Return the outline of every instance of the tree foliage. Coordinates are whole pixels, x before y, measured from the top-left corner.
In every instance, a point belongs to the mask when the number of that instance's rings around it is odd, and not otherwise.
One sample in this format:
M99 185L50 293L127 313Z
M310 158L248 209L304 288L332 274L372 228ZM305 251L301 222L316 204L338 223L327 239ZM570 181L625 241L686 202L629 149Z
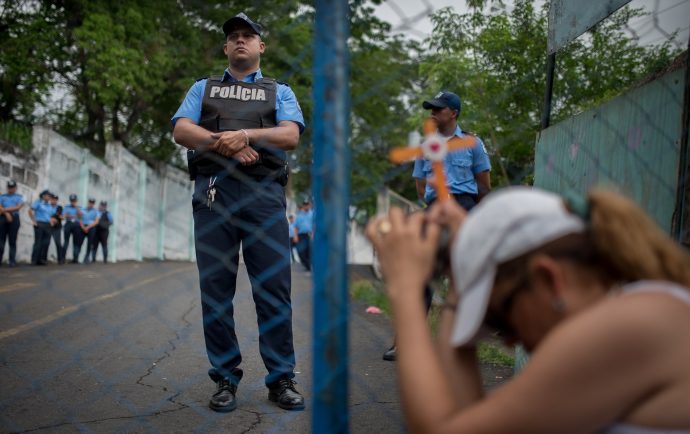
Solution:
M461 15L448 7L433 14L434 36L428 40L429 55L421 64L421 73L429 78L428 85L433 89L448 89L457 92L463 100L463 111L460 118L462 127L480 134L493 152L493 183L517 183L530 181L533 168L535 136L539 133L544 94L548 5L538 10L530 0L516 0L511 10L502 1L492 2L492 11L488 15L484 12L486 1L472 1L473 10ZM669 42L657 47L641 46L620 31L631 18L642 15L639 10L624 8L558 53L557 59L552 118L558 120L593 106L621 92L648 74L669 62L674 53Z

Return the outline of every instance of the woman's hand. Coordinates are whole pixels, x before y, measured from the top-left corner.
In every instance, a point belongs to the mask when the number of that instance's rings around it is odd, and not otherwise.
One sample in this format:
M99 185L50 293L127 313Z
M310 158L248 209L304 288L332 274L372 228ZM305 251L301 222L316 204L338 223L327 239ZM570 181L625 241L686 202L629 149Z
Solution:
M419 212L406 216L400 208L392 208L388 215L373 219L367 226L366 233L376 249L382 271L388 287L389 297L393 300L404 295L400 288L405 287L419 288L415 297L419 297L426 283L432 275L440 234L440 225L426 222L424 214Z
M449 231L451 245L457 236L458 231L467 216L467 212L453 200L447 200L445 201L437 201L432 204L427 214L427 220L432 223L442 226L447 227Z

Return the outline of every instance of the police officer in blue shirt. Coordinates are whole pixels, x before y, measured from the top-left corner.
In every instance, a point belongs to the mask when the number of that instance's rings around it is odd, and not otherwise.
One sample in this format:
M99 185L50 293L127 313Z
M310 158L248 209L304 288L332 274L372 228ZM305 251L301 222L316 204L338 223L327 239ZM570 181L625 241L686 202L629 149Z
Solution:
M31 207L28 211L31 220L34 227L34 243L32 251L32 258L31 263L34 265L47 265L45 258L48 250L51 237L51 226L50 221L53 210L49 202L49 198L51 194L49 190L45 190L40 193L39 198L33 202Z
M63 208L64 225L63 230L64 235L63 258L66 258L68 246L71 236L73 239L73 258L71 263L78 263L78 260L82 243L84 239L84 234L81 228L80 221L82 216L82 212L81 208L78 204L78 198L76 194L70 194L69 199L70 204Z
M107 263L109 229L113 222L112 214L107 209L107 201L101 201L99 204L99 222L96 228L96 237L95 246L92 252L92 261L96 262L96 255L99 243L101 245L103 260L103 264Z
M189 149L190 177L196 181L192 200L197 262L199 271L205 342L211 366L208 374L217 385L208 406L215 411L226 412L236 409L236 391L243 374L240 351L235 330L232 301L234 296L240 244L250 279L259 323L259 350L268 373L265 378L269 399L284 409L299 410L304 408L304 399L296 389L294 379L295 355L293 346L289 239L284 186L287 181L287 152L296 148L305 124L294 92L285 84L263 76L259 66L265 46L261 36L263 28L241 12L224 23L225 42L223 48L229 64L223 75L199 80L192 86L172 119L174 140Z
M89 198L86 208L82 210L82 218L80 222L80 227L87 241L87 249L84 261L85 264L90 263L95 253L91 253L95 250L96 242L96 227L99 222L100 214L98 210L94 207L96 200L95 198Z
M0 195L0 266L2 263L6 238L9 245L9 266L12 267L16 266L16 245L17 237L20 226L20 219L19 212L24 204L23 196L17 193L17 183L13 180L7 181L7 193Z
M476 142L475 146L468 149L462 149L450 152L446 156L444 162L444 171L449 192L457 202L468 212L491 190L490 177L491 164L485 146L479 137L475 136ZM461 109L461 102L459 96L449 91L441 91L432 99L423 102L423 108L431 111L431 118L437 123L438 131L441 135L449 138L453 136L462 137L470 133L463 132L458 124L458 119ZM418 198L429 205L437 199L436 192L427 181L433 175L432 162L426 159L421 158L416 160L414 164L413 175L415 179ZM383 354L383 359L389 361L396 361L396 348L395 344ZM427 311L431 305L432 297L432 290L427 286L425 293Z
M297 249L300 261L307 271L311 271L311 243L313 232L313 212L309 201L305 200L302 204L297 214L295 222L295 226L298 238L297 241Z
M56 249L58 264L64 264L64 250L62 244L62 231L63 211L63 207L58 202L59 198L57 194L51 193L49 201L52 210L51 219L51 236L56 246ZM42 259L47 262L47 250L46 252L46 256Z
M459 204L468 211L476 205L478 201L490 191L490 160L485 147L480 138L475 136L476 142L475 147L449 152L445 158L444 169L448 190ZM441 91L434 98L423 102L424 109L431 110L431 118L436 121L439 133L446 137L458 136L462 137L468 134L462 131L457 122L461 109L461 102L459 96L452 92ZM424 159L417 159L414 165L413 176L416 180L417 196L427 204L431 204L436 198L435 190L430 186L427 180L433 173L431 161Z

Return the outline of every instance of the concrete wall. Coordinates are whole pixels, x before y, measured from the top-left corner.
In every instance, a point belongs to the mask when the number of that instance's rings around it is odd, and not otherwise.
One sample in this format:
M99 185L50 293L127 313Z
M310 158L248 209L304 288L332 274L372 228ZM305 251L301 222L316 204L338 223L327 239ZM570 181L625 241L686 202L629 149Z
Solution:
M59 195L61 204L66 205L69 194L76 193L79 197L79 204L84 206L88 197L95 197L97 201L106 200L114 219L109 238L109 261L154 259L195 260L191 199L193 185L186 172L170 166L154 169L128 151L120 143L108 143L104 161L94 156L90 152L47 128L36 126L33 133L33 152L29 154L1 143L0 150L0 187L4 193L6 181L11 178L18 182L18 192L23 195L26 203L20 214L21 226L18 241L18 261L29 262L34 238L32 225L27 210L42 189L48 189ZM364 228L352 223L348 235L348 263L370 265L373 261L373 248L362 232ZM55 261L57 256L55 246L51 243L48 260ZM286 206L294 215L297 207L289 197ZM72 259L70 242L67 259ZM87 248L83 244L81 253L82 259Z
M69 194L76 193L79 197L79 205L85 205L87 197L94 197L97 201L106 200L114 219L109 238L109 261L140 260L148 258L184 260L194 260L192 215L191 208L192 183L184 171L168 166L158 169L151 168L128 151L120 143L108 143L104 162L48 128L36 126L33 132L33 152L29 154L13 149L4 149L0 157L0 187L4 190L7 180L11 178L18 182L18 189L27 202L20 215L21 225L18 241L18 261L29 262L33 240L33 230L27 211L31 202L37 198L39 192L46 188L60 195L60 204L66 204ZM56 260L55 246L51 243L48 260ZM66 258L71 259L71 245ZM86 249L82 246L82 256Z

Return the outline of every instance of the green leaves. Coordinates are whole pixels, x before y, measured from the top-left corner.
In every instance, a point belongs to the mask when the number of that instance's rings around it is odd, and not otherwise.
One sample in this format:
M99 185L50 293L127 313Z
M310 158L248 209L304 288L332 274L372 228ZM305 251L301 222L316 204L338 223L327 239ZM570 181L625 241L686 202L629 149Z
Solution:
M420 66L421 75L428 77L428 89L447 89L457 92L463 101L463 111L460 118L461 127L481 135L493 156L493 184L529 182L533 168L533 145L540 126L545 80L547 20L547 7L537 10L530 0L516 0L511 10L501 2L467 1L473 9L468 13L459 14L448 8L440 10L433 16L434 36L428 40L429 52ZM640 15L640 11L624 8L556 55L557 61L552 118L558 120L600 103L605 99L620 93L659 66L668 63L673 53L669 43L658 47L642 47L620 31L629 20ZM488 15L482 7L491 2L492 10Z

